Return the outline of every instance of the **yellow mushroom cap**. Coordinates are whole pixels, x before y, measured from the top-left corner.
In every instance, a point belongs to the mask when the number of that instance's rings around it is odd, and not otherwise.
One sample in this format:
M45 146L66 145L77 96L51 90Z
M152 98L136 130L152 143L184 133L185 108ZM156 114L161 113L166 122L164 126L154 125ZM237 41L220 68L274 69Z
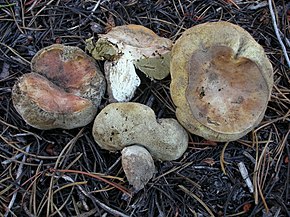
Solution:
M170 88L173 101L177 107L176 114L178 119L183 126L192 133L196 134L210 140L219 141L228 141L235 140L245 135L260 123L264 115L271 92L273 84L273 69L262 47L253 39L251 35L239 26L226 22L213 22L195 26L185 31L182 35L176 42L172 50L170 69L172 80Z

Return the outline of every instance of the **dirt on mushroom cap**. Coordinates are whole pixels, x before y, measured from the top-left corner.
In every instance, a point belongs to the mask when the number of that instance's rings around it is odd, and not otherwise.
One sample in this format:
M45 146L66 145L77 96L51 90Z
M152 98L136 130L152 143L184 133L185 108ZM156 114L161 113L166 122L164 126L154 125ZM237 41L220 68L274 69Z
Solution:
M93 135L95 140L100 147L107 150L112 151L122 150L125 147L134 144L140 144L148 150L155 159L164 160L174 160L179 158L185 151L188 145L188 136L186 132L175 119L167 118L169 119L162 119L156 120L154 112L150 107L137 103L127 102L129 103L112 103L105 107L97 116L94 122L93 131Z
M177 107L177 117L181 124L191 132L210 140L223 141L235 140L244 135L259 123L263 117L271 91L273 83L272 67L264 52L262 47L244 30L236 25L225 22L218 22L216 23L208 23L195 26L185 31L181 37L177 41L172 50L171 72L172 82L170 87L172 98Z

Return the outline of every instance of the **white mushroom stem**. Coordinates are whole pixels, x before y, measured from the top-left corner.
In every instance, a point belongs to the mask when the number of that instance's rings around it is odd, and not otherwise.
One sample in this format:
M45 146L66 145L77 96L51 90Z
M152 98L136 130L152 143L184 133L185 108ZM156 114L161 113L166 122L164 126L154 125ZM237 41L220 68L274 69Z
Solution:
M134 95L135 91L141 83L140 79L136 73L135 70L134 64L132 59L127 58L128 54L127 53L120 57L121 58L117 61L106 61L104 65L104 68L107 80L108 85L108 89L110 97L110 101L114 101L123 102L129 101Z
M132 185L135 192L137 192L142 189L144 188L144 187L153 176L155 172L155 168L153 159L151 155L146 148L143 147L139 145L131 145L133 146L125 147L122 151L122 166L130 185Z

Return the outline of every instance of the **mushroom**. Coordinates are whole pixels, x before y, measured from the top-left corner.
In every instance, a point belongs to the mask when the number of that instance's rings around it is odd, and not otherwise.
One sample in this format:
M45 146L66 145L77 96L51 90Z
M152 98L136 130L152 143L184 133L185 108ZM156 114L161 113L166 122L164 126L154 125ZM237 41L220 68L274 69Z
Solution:
M246 134L259 124L263 117L270 97L273 84L273 72L271 64L266 56L262 47L252 38L250 34L240 27L236 25L226 22L213 22L195 26L185 31L177 41L173 47L171 57L170 70L172 81L170 87L172 99L177 107L176 114L179 121L188 131L213 141L230 141L238 139Z
M91 122L95 116L105 90L105 80L94 60L83 52L82 50L76 47L54 44L39 51L33 58L31 62L32 72L25 74L17 80L13 88L12 94L13 104L17 111L28 124L39 129L49 129L58 128L69 129L84 126Z
M135 67L144 73L150 78L160 80L166 77L169 73L170 52L172 44L171 40L159 36L149 29L139 25L125 25L112 28L112 30L106 34L100 34L98 40L94 45L93 38L88 39L86 48L96 60L105 60L105 73L108 84L108 92L110 97L110 101L117 101L122 102L129 101L134 95L135 91L140 84L140 79L135 70Z
M154 159L164 161L177 160L185 151L188 144L188 137L186 132L175 119L167 118L156 120L154 111L148 106L138 103L131 102L123 103L112 103L108 105L96 116L93 127L93 136L98 145L102 148L111 151L117 151L133 144L140 144L150 152Z
M95 119L92 132L95 141L101 148L111 151L117 151L129 146L139 153L131 154L131 160L129 159L127 151L123 151L122 154L126 154L124 165L126 165L124 168L126 174L130 183L137 189L144 185L140 184L142 179L145 185L154 173L151 164L151 160L146 155L135 164L144 165L143 168L132 165L128 167L128 162L135 162L137 156L144 155L140 153L140 148L136 148L132 146L141 146L147 150L154 159L165 161L175 160L181 157L187 148L188 144L188 137L187 133L175 119L169 118L156 120L154 111L149 107L138 103L128 102L126 103L113 103L108 105L99 113ZM136 177L136 182L129 178L148 170L145 177ZM144 159L149 159L147 164L142 162L146 160ZM133 149L124 149L128 151Z

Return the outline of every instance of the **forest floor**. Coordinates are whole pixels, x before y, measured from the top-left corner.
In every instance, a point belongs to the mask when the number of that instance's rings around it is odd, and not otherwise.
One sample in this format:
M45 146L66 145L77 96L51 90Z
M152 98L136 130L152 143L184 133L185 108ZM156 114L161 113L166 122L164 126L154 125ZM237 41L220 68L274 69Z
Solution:
M0 5L0 161L0 216L148 216L152 217L179 216L265 216L290 216L290 149L289 145L290 99L290 78L289 67L275 32L274 23L278 27L280 35L289 55L289 40L290 4L283 0L273 1L274 20L271 16L268 1L222 0L129 0L125 1L107 0L14 0L9 1L1 0ZM198 136L189 134L189 146L184 156L175 161L165 162L155 162L158 171L143 190L133 195L121 165L120 152L113 153L100 149L93 139L91 132L92 124L84 127L71 130L38 130L26 124L13 106L11 96L12 87L20 76L30 72L30 61L37 51L54 43L75 46L85 50L85 40L100 33L104 33L115 26L130 24L138 24L149 28L161 36L176 41L186 29L202 23L222 20L237 24L249 32L258 43L262 45L273 66L274 84L270 101L264 118L260 125L249 134L238 140L227 144L208 141ZM175 117L175 107L169 95L170 76L158 82L144 77L132 101L147 104L150 100L151 107L159 117ZM252 194L242 177L239 167L240 162L245 165L254 187ZM98 177L122 186L122 190L102 181ZM101 103L105 105L109 102L106 96ZM101 69L104 63L99 62Z

